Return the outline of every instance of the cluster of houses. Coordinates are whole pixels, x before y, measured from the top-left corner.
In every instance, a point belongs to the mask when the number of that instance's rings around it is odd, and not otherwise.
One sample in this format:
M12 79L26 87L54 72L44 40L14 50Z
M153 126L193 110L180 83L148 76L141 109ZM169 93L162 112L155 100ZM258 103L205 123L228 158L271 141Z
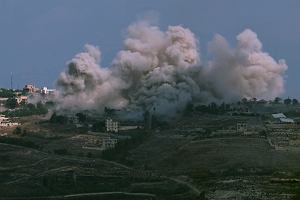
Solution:
M15 122L11 122L9 118L5 117L5 115L0 115L0 128L3 127L12 127L20 125L20 124Z
M122 131L134 130L143 128L144 127L139 125L133 124L135 125L130 124L126 124L122 125L117 121L110 118L107 118L105 122L106 133L107 132L119 133L117 132Z
M119 136L115 135L113 135L109 134L109 136L102 137L100 142L97 140L89 140L83 147L84 149L99 150L105 150L115 148L116 144L117 144L119 139L115 138ZM123 125L120 124L120 122L111 118L107 118L105 121L105 129L107 133L117 133L121 131L125 131L137 129L142 128L141 126L127 124Z
M31 84L27 84L23 89L23 93L24 92L28 94L32 94L37 93L43 94L50 95L55 93L55 89L49 89L46 87L40 88L42 89L35 87L35 86Z
M36 94L45 95L54 95L56 91L55 89L49 89L46 87L41 88L41 89L34 86L35 85L29 84L27 86L26 84L24 88L23 89L23 93L25 93L25 96L20 95L22 96L16 97L20 99L20 102L27 102L28 98L28 96Z
M101 136L101 137L93 135L79 135L74 137L73 136L72 140L83 143L82 144L82 148L84 149L91 150L96 150L101 151L114 148L118 141L118 139L110 137L111 136Z
M15 98L16 100L18 105L22 104L22 103L26 104L28 101L28 96L20 95L19 95ZM1 96L0 101L0 107L4 107L6 103L6 101L10 98L2 98ZM1 109L0 112L3 112Z
M54 95L56 91L55 89L49 89L46 87L41 88L41 89L36 87L32 84L29 84L25 85L22 91L23 92L15 92L16 97L15 98L17 102L18 105L23 104L27 104L30 96L33 95L37 94L44 95ZM9 98L0 98L0 107L4 107L5 103L8 99Z

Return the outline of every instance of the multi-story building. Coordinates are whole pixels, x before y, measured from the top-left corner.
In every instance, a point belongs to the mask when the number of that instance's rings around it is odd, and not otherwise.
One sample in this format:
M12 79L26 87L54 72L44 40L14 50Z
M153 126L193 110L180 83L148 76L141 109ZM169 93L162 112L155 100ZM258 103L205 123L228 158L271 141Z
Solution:
M114 121L111 119L106 119L106 125L105 123L106 127L106 131L109 132L113 132L117 133L119 130L119 122L115 121Z
M237 130L236 128L237 133L245 133L247 130L247 123L243 122L238 122L237 125Z
M40 94L50 95L55 93L55 89L48 89L47 87L43 87L40 92L42 93Z
M28 97L26 96L18 96L17 98L16 96L17 103L20 104L24 103L25 105L28 101Z
M40 89L31 84L29 84L25 85L25 87L23 89L24 92L29 93L36 93L40 91Z
M103 150L110 149L114 148L118 141L119 140L115 139L109 137L107 138L103 138L102 141L102 148Z

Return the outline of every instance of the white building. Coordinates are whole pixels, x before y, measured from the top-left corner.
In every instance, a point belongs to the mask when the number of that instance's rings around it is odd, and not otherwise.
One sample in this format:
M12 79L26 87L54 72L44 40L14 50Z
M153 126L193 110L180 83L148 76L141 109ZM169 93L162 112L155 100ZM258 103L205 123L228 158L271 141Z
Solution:
M280 118L279 121L280 119L280 123L293 124L294 122L294 120L290 118Z
M48 89L47 87L43 87L41 90L41 94L49 95L50 94L54 94L55 93L55 89Z
M5 106L6 102L8 99L9 98L0 98L0 112L5 112L3 111L7 110Z
M26 87L23 88L23 91L27 93L32 93L30 94L35 93L39 92L40 89L36 87L32 84L28 84L24 86Z
M277 120L278 120L279 123L288 124L293 124L294 122L294 120L290 118L288 118L282 113L278 113L276 114L272 114L272 117Z
M272 114L272 117L276 119L284 118L288 118L282 113L275 113L277 114Z
M109 132L113 132L117 133L119 130L119 122L115 121L114 121L111 119L106 119L106 125L105 123L106 127L106 131Z
M103 138L102 141L102 148L103 150L110 149L114 148L118 141L119 140L115 139L109 137L107 138Z
M5 117L5 115L0 115L0 123L4 123L9 122L9 118Z
M137 125L133 126L121 126L119 127L119 131L122 131L135 130L143 127L139 126L135 126Z
M238 122L237 125L237 133L245 133L247 130L247 123L243 122Z
M0 98L0 102L1 104L5 104L8 99L9 98Z

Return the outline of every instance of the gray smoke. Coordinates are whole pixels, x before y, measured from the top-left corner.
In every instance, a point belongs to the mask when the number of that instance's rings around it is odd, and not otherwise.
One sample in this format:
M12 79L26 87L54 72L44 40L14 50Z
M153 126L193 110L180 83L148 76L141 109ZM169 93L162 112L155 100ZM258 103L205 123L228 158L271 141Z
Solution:
M119 79L113 76L111 70L107 68L103 68L99 66L100 58L101 54L98 48L91 45L85 45L85 52L77 54L68 64L68 70L62 73L57 81L57 85L59 89L59 94L56 100L60 109L81 110L93 109L100 110L105 106L119 107L122 108L127 104L125 99L120 96L120 92L118 88L121 84Z
M155 108L157 115L164 116L173 115L182 110L189 102L208 103L212 101L220 102L225 101L229 102L237 100L243 97L252 98L273 98L281 94L284 89L284 81L283 76L287 66L283 60L276 61L266 53L262 51L262 45L255 33L247 29L237 36L237 46L232 49L222 36L217 35L208 47L213 58L205 67L201 64L198 41L190 30L181 26L169 26L166 32L161 31L157 26L153 26L146 22L139 22L129 26L127 36L124 42L124 49L118 53L111 67L104 68L99 65L101 53L98 48L91 45L86 45L85 52L77 54L68 64L67 70L61 74L57 82L59 94L56 100L60 109L79 110L92 109L102 112L105 106L120 109L126 109L136 112L141 112Z
M284 90L284 81L283 77L284 73L287 69L287 66L284 60L279 60L278 62L271 57L268 53L262 51L262 45L257 36L253 31L247 29L237 36L237 45L234 49L230 48L226 40L221 35L216 35L214 39L210 44L210 49L215 58L209 63L209 76L211 80L213 80L212 84L216 95L228 101L243 97L250 98L260 98L271 99L281 94Z

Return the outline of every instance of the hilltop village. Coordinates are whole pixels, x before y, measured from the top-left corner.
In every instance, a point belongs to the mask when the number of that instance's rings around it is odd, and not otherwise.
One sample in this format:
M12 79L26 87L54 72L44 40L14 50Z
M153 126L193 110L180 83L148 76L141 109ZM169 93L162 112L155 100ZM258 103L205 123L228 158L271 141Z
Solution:
M1 88L0 93L0 145L2 150L0 154L0 193L5 195L2 199L26 199L34 197L64 199L69 195L68 199L80 199L87 196L93 199L232 199L300 199L300 104L296 98L278 98L268 101L261 99L243 99L234 103L211 103L207 105L188 104L185 110L176 117L166 120L157 116L155 110L146 111L142 117L134 120L125 120L119 116L120 110L105 108L104 113L100 114L90 111L71 113L56 112L51 97L56 91L45 87L40 89L29 83L21 90L12 90Z

